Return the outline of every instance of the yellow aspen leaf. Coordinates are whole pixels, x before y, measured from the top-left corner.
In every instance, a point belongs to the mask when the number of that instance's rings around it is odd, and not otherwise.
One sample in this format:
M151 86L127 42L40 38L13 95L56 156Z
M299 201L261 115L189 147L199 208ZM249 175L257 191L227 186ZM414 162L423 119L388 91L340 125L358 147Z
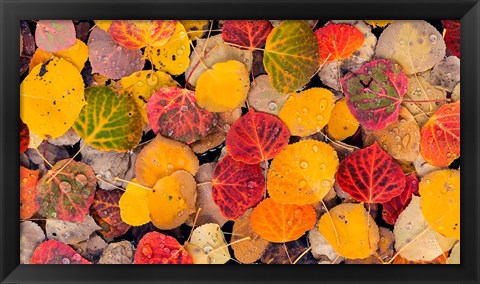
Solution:
M162 136L158 135L145 146L138 155L136 163L136 177L141 184L149 187L153 187L157 181L163 177L168 176L178 170L184 170L193 175L195 175L199 167L199 160L188 146L180 142L166 138Z
M43 139L48 137L56 138L64 134L73 125L79 114L85 104L84 91L84 83L79 70L65 59L58 58L54 58L44 64L35 66L23 81L20 87L20 114L22 121L28 125L29 129Z
M222 112L235 109L242 106L246 100L250 85L248 72L244 64L234 60L230 60L228 61L214 64L211 69L206 70L200 77L197 83L195 95L199 106L211 112Z
M419 191L421 198L421 209L426 220L432 229L445 236L450 238L454 238L460 241L460 171L449 169L432 172L423 177L419 184Z
M88 49L87 45L83 42L77 38L76 44L75 44L67 49L57 52L52 53L44 51L38 47L30 61L29 70L33 69L36 65L45 63L54 56L65 59L74 65L80 71L82 70L88 58Z
M96 26L97 26L103 30L107 32L108 32L109 29L111 24L112 24L112 20L94 20Z
M120 82L123 90L131 96L135 101L145 122L148 123L148 118L146 112L146 104L149 98L158 90L163 87L167 87L171 86L176 87L180 87L180 85L169 75L161 71L149 71L145 70L143 71L139 71L132 74L130 76L121 78Z
M191 243L184 243L184 248L192 258L195 265L196 264L210 264L210 259L205 251L199 247Z
M341 256L352 259L360 259L368 257L377 251L380 237L378 227L374 220L368 213L362 204L344 203L332 208L329 213L325 213L320 219L319 224L319 229L321 233L337 252Z
M226 241L225 240L224 235L219 225L211 223L208 223L203 225L196 228L193 232L191 238L190 243L198 247L204 251L209 259L211 264L225 264L231 258Z
M140 226L145 224L151 221L148 206L148 198L151 190L134 184L137 183L137 179L134 178L127 186L125 191L120 198L119 203L120 213L122 221L130 225L135 226Z
M253 231L251 224L251 216L254 209L248 209L245 213L235 220L232 231L232 237L231 239L232 247L236 259L245 264L249 264L255 262L260 258L267 247L269 242L261 238L258 234ZM250 237L249 240L242 241L235 243L233 243L245 237Z
M292 135L304 137L308 136L320 131L328 122L334 105L334 96L332 92L323 88L312 88L302 92L293 94L289 97L279 113L279 117L288 127Z
M150 46L145 49L145 55L152 63L157 70L163 71L173 75L179 75L186 71L190 62L190 42L185 29L181 23L177 22L175 31L168 41L164 45L157 47Z
M289 145L272 160L268 174L267 183L268 192L271 198L278 202L290 204L300 204L298 205L310 204L321 201L332 188L335 181L335 174L338 168L339 162L336 151L328 144L316 140L308 139Z
M394 22L394 20L364 20L367 24L371 25L373 28L380 27L385 27L389 24Z
M148 207L150 214L151 221L158 229L169 230L177 227L184 223L189 217L189 215L195 212L196 190L196 183L192 175L185 171L182 170L174 172L172 175L161 178L153 187L153 190L149 193L148 202Z
M187 32L189 36L190 40L195 40L198 38L202 38L209 26L210 22L209 20L180 20Z
M355 134L359 126L359 122L355 118L350 111L346 103L346 99L341 99L336 102L331 113L331 117L327 124L327 130L330 137L336 140L340 141L345 139Z
M312 205L301 205L284 204L276 202L272 198L267 198L257 205L254 209L251 216L251 225L254 232L264 239L271 242L282 243L296 240L302 236L306 232L315 226L316 218L316 214Z

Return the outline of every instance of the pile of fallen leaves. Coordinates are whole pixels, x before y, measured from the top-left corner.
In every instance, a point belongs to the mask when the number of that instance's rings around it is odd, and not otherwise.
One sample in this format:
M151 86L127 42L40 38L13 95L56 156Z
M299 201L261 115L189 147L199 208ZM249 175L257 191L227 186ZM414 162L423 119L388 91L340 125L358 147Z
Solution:
M249 263L279 264L432 263L459 263L460 239L460 78L459 21L280 21L252 20L50 21L21 21L21 64L20 193L21 263L44 264L200 264Z

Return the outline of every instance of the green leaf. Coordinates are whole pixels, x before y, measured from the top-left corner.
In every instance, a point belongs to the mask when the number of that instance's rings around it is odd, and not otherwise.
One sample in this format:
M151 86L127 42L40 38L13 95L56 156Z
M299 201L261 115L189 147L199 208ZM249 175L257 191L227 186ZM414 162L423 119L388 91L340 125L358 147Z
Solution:
M129 96L122 94L118 94L112 89L108 87L101 86L97 87L90 87L85 90L85 96L88 104L83 109L74 125L74 128L78 135L84 139L86 143L100 150L107 151L111 150L123 152L133 148L139 143L142 135L142 118L140 112L133 99Z
M314 34L310 27L303 21L298 20L296 21L289 20L283 22L275 28L271 32L267 39L263 61L272 86L278 91L282 93L290 93L295 91L307 84L318 69L320 60L318 50L318 43Z

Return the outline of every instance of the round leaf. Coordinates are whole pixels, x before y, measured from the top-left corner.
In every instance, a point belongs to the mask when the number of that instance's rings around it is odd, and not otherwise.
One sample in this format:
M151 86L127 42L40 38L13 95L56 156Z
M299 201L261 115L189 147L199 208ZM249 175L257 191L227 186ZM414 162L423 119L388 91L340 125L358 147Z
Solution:
M232 231L231 245L236 259L245 264L249 264L254 262L258 260L262 255L269 243L268 241L262 239L258 234L253 231L251 224L251 215L254 209L248 209L245 213L235 220ZM240 239L247 237L251 239L243 241L239 241Z
M95 195L90 211L92 216L102 229L101 232L105 237L111 238L115 238L123 235L130 229L130 225L129 225L122 221L120 208L119 205L119 201L123 193L120 189L110 190L97 189Z
M48 240L39 245L35 250L30 261L30 264L92 264L82 257L73 249L69 246L59 241L55 240Z
M209 259L211 264L225 264L231 257L225 240L224 235L220 228L218 224L213 224L209 223L198 227L193 231L190 242L191 244L195 245L204 251Z
M186 250L179 244L177 240L172 237L153 231L155 232L150 232L144 235L138 244L137 249L135 252L134 261L135 264L193 264L193 260Z
M344 59L350 57L355 51L361 47L364 41L364 37L362 32L354 26L346 24L339 24L331 23L322 27L315 31L315 35L318 41L319 47L320 60L322 63L331 61Z
M131 183L128 184L125 191L121 196L118 203L119 203L120 214L122 221L130 225L135 226L140 226L145 224L151 221L150 216L150 212L148 208L148 198L150 190L145 188L141 186L136 185L138 179L132 179Z
M248 102L251 107L257 111L263 112L278 116L279 111L285 103L289 96L278 92L272 87L269 81L268 75L261 75L256 77L252 83L250 90L248 94Z
M168 41L175 31L177 21L167 20L113 20L108 30L113 39L125 47L131 49L139 49L148 46L162 46Z
M355 134L358 129L359 123L355 118L350 111L348 107L345 99L341 99L336 102L332 110L330 119L328 121L327 125L327 129L329 136L336 140L340 141L345 139Z
M226 20L222 27L222 37L224 42L233 44L241 48L252 49L262 47L266 44L267 37L273 28L272 24L267 20Z
M70 20L41 20L37 22L37 26L35 32L35 41L38 47L45 51L50 52L56 52L64 50L72 46L76 43L76 34L73 22Z

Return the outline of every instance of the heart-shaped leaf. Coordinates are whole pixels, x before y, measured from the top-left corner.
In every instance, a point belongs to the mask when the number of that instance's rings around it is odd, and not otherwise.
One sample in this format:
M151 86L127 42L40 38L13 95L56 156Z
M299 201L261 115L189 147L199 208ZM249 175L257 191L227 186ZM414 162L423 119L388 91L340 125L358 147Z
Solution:
M114 150L119 152L123 152L134 148L140 141L142 134L142 117L133 99L126 95L119 95L112 89L108 87L98 86L85 89L85 96L88 104L82 111L74 125L74 128L78 135L84 139L86 143L98 149L105 151Z
M247 114L243 116L232 125L226 137L226 148L228 152L235 160L250 164L255 164L272 159L286 147L289 141L290 133L286 125L276 116L251 110Z
M449 165L460 156L460 101L442 106L427 122L421 129L421 133L420 152L422 156L426 161L434 166L445 167Z
M364 37L362 32L354 26L346 24L339 24L331 23L322 27L315 31L315 35L318 41L319 46L320 62L327 62L344 59L350 57L355 51L361 47L364 41Z
M225 217L229 219L235 219L242 214L248 209L255 206L263 197L265 190L265 182L261 168L258 164L252 165L247 164L234 160L230 155L226 155L216 166L214 171L212 183L213 187L212 192L214 202L219 206L220 210Z
M374 130L382 129L398 119L399 108L403 97L407 90L408 80L399 65L390 60L374 60L364 64L356 71L349 74L340 80L347 100L347 104L354 117L367 129Z
M341 163L336 174L336 180L341 189L358 201L370 203L384 203L401 194L405 187L405 177L401 168L395 160L379 147L375 142L373 145L357 151L348 156Z
M314 208L310 205L294 205L278 203L270 198L264 200L253 210L251 218L251 224L253 231L259 235L262 238L271 242L281 243L296 240L315 225L316 217Z
M102 228L101 232L105 237L112 238L116 238L123 235L130 229L130 225L129 225L122 221L120 213L119 201L123 193L122 191L117 189L109 190L97 189L95 195L90 211L97 224Z
M76 34L73 22L70 20L41 20L37 22L37 26L35 32L35 41L38 47L45 51L50 52L56 52L64 50L72 46L76 43Z
M30 261L30 264L92 264L87 260L85 259L72 248L69 246L59 241L55 240L48 240L39 245L35 250Z
M401 193L401 194L393 198L389 201L382 204L383 208L382 215L383 219L389 224L394 225L400 213L407 207L411 200L413 195L418 195L419 181L416 174L411 174L406 177L406 182L405 189Z
M310 27L303 21L286 20L272 30L267 39L263 60L264 65L270 79L271 85L278 91L285 94L293 92L299 89L308 83L319 67L318 43Z
M234 46L247 49L251 49L263 47L266 43L267 37L273 28L272 24L267 20L226 20L222 27L222 37L224 42L234 44Z
M149 119L149 123L155 134L159 133L164 136L189 144L207 135L212 128L216 125L217 119L215 114L199 107L196 102L195 93L192 91L175 87L164 87L157 91L147 102L147 115Z
M144 235L140 241L135 252L134 261L135 264L193 264L193 260L186 250L179 244L177 240L172 237L153 231L155 232L150 232Z
M139 49L148 46L161 46L165 44L173 34L175 31L177 21L167 20L113 20L108 30L113 39L125 47L131 49Z
M36 189L36 201L40 207L38 213L46 218L55 219L66 221L83 221L85 215L87 214L95 194L97 180L94 172L91 167L83 163L74 161L69 159L65 159L58 162L38 181Z
M454 55L460 58L460 21L458 20L442 20L443 25L445 30L446 30L445 37L445 43L448 50Z

